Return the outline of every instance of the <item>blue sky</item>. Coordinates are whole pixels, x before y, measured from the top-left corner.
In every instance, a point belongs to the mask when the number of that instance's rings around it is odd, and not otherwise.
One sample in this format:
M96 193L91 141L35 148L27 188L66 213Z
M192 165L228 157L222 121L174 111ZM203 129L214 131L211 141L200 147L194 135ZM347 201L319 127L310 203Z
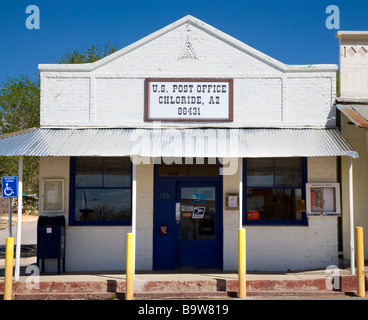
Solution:
M329 14L325 13L328 5L337 5L340 11L340 30L368 30L368 0L277 0L154 0L103 0L3 0L0 4L0 62L0 83L10 77L17 77L20 73L35 77L38 73L38 63L55 63L66 51L83 50L92 45L103 45L109 40L120 49L144 37L189 14L203 21L260 51L286 64L322 64L327 63L338 64L338 41L335 37L336 29L328 30L324 24ZM27 30L25 23L28 16L25 12L27 5L37 5L40 11L40 29Z

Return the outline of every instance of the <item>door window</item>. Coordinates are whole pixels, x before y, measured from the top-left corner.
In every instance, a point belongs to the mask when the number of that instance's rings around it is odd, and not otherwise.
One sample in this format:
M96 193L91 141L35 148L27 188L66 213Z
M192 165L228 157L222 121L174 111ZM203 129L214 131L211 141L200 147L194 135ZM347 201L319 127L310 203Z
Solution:
M181 240L214 240L216 237L215 233L216 199L216 187L181 187L180 209L181 215L180 214L181 228Z

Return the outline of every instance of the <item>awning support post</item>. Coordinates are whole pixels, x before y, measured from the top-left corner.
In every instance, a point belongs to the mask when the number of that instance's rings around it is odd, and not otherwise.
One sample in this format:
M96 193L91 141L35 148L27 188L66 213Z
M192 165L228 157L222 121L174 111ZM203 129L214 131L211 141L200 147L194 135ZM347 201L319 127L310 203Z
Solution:
M21 240L22 218L22 206L23 202L22 198L23 192L23 156L19 156L18 177L18 203L17 208L18 210L17 223L16 248L16 254L15 275L15 281L19 281L20 269L20 264L21 244Z
M353 196L353 168L352 159L353 158L349 157L349 212L350 234L350 254L351 274L354 275L355 273L355 248L354 244L355 240L354 231L354 217Z
M131 158L132 166L132 215L131 219L132 227L131 233L128 233L126 239L126 285L125 300L133 300L134 288L135 266L135 257L136 229L136 173L136 159L133 155Z
M126 285L125 296L125 300L133 300L134 292L134 249L134 234L130 233L127 234L126 243L126 282L125 287Z
M243 213L243 160L244 159L240 158L239 171L239 229L243 227L243 223L242 219Z
M243 223L242 218L243 212L242 207L243 209L243 160L244 159L240 158L239 171L239 218L238 241L238 289L239 287L238 294L238 298L242 299L246 298L246 231L243 227Z
M133 274L135 277L135 267L136 247L136 210L137 192L136 171L136 157L132 157L132 233L134 236L134 243L133 250L134 256L133 269Z

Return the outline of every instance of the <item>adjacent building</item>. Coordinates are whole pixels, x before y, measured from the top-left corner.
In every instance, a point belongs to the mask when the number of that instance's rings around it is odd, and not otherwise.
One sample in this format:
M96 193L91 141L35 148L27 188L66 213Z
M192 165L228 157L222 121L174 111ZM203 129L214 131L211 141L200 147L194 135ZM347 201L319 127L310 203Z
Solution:
M340 68L340 94L337 98L337 107L339 111L339 125L344 136L359 154L359 158L353 160L352 179L353 177L353 200L350 205L348 194L349 184L348 159L342 158L341 168L342 200L343 211L342 224L341 228L342 232L342 252L345 265L350 258L350 252L354 245L354 231L350 227L361 226L364 230L368 230L367 210L368 184L368 161L367 157L368 135L368 31L338 31L336 36L339 40ZM368 243L368 234L364 231L364 242ZM365 245L365 256L368 257L368 247Z

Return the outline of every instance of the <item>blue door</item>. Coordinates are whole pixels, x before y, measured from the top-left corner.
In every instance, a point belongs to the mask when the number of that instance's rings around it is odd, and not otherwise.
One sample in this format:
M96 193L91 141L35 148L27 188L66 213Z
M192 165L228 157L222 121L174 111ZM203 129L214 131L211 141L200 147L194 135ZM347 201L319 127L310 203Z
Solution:
M175 268L222 268L222 200L222 191L220 182L210 181L176 181L175 190Z

